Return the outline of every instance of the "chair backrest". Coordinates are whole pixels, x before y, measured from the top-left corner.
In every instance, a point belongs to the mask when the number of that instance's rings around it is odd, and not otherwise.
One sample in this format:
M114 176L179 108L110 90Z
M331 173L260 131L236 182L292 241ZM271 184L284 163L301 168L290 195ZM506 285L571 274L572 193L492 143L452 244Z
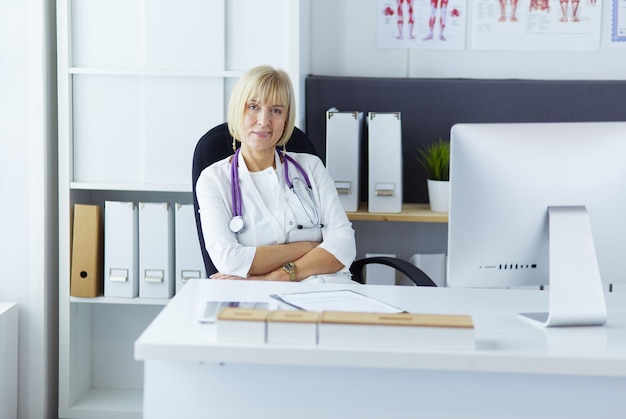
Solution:
M200 138L194 150L192 169L192 183L193 201L196 224L199 241L207 276L217 272L217 271L207 252L203 235L196 192L196 186L197 180L201 172L208 166L233 154L232 145L233 139L229 132L227 123L223 123L211 129ZM304 132L294 127L294 131L286 147L289 151L298 152L303 152L318 155L311 141Z

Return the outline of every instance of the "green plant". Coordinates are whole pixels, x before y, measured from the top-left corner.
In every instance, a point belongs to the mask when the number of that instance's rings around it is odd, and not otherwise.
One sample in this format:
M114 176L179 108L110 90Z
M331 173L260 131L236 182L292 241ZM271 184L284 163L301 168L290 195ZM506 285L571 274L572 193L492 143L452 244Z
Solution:
M450 143L439 138L437 142L424 146L418 149L419 155L418 160L422 166L426 169L429 179L434 180L445 181L449 180Z

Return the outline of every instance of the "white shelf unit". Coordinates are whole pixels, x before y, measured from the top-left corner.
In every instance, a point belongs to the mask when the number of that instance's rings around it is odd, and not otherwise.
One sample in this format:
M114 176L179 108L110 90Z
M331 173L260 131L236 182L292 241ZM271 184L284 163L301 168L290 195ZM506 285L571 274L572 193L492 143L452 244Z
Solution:
M72 212L74 203L103 205L106 200L182 203L192 203L190 178L192 155L197 140L209 129L225 120L228 98L235 81L246 69L259 64L269 64L286 70L292 79L298 104L297 125L304 129L304 79L308 73L309 41L309 0L58 0L57 5L57 32L59 141L59 418L104 419L142 418L143 364L133 358L134 341L168 301L136 298L130 299L99 297L93 299L69 297Z

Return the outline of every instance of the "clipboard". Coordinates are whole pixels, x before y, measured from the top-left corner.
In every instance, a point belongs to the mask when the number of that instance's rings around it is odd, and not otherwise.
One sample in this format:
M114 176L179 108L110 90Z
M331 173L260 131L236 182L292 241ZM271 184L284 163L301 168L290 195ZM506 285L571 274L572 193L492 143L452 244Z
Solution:
M311 311L332 311L355 312L385 313L389 314L406 312L405 310L349 289L343 290L335 290L308 292L272 294L270 297L300 310Z

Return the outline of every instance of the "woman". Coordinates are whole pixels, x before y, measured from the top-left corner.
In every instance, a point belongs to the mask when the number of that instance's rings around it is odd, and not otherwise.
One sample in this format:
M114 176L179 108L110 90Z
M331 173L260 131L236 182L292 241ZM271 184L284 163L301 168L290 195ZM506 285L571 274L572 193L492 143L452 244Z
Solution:
M291 81L286 73L268 66L260 66L247 71L237 82L231 95L228 112L229 130L234 140L242 144L233 156L212 164L203 171L197 181L196 189L203 232L208 253L219 272L210 277L217 279L247 279L289 281L315 280L322 282L351 282L349 268L356 254L354 231L337 196L334 184L318 156L301 153L285 153L276 148L285 145L293 133L295 118L295 103Z

